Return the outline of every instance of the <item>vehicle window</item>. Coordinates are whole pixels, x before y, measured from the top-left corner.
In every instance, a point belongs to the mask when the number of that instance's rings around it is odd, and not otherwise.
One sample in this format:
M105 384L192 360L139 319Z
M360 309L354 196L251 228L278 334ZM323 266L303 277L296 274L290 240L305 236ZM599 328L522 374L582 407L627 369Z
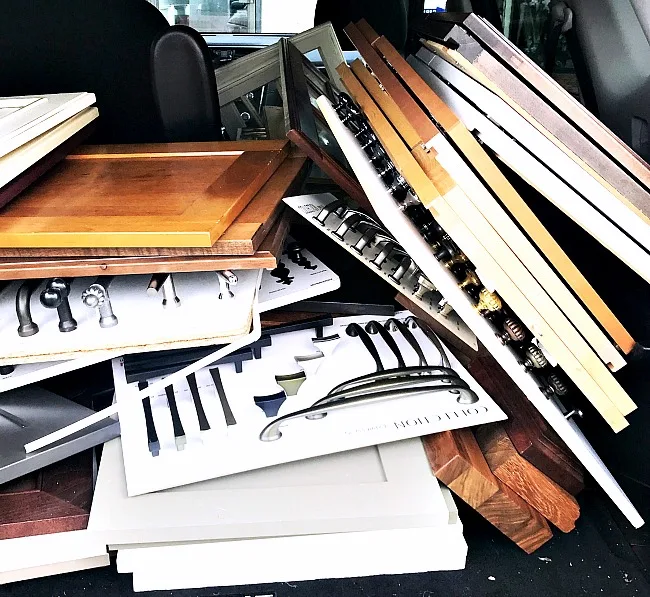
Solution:
M549 43L549 30L550 0L496 0L500 11L505 35L533 60L543 68L545 64L549 50L555 53L553 62L552 77L570 93L580 100L580 91L573 61L567 43L566 35L560 35L556 43Z
M181 24L188 25L202 33L273 33L282 34L302 32L313 27L316 0L147 0L160 10L171 24Z

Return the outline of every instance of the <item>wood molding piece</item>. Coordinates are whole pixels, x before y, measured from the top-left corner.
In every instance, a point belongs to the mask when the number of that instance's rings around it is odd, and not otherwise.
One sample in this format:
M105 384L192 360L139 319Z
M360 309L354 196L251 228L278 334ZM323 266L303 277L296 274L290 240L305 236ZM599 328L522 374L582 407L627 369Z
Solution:
M462 344L452 344L447 342L449 349L483 388L508 415L508 419L502 423L519 454L570 494L577 495L584 487L584 473L581 465L573 454L490 353L480 343L477 352L468 351ZM437 329L432 327L436 321L406 297L399 294L396 299L400 304L431 326L437 334Z
M467 428L431 435L422 439L434 475L450 489L526 552L531 553L552 538L552 532L545 519L492 474L486 461L471 430Z
M475 430L476 438L491 470L495 476L564 533L569 532L575 528L575 522L580 514L579 506L572 496L519 455L504 429L499 425L483 425Z

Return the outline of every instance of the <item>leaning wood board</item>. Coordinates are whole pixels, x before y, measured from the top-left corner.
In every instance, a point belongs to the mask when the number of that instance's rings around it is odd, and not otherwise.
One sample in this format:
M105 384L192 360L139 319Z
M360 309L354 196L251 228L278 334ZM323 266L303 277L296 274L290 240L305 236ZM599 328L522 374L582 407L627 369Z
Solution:
M289 146L287 141L265 142L250 141L233 143L170 144L162 147L146 145L88 147L81 152L69 156L40 183L30 188L0 212L0 247L77 247L211 247L249 203L286 158Z
M647 164L526 56L485 20L473 15L462 15L460 23L453 24L458 16L444 16L445 23L440 26L440 40L455 46L454 56L462 61L470 74L505 99L576 161L588 170L621 202L647 221L650 217L650 171ZM421 32L427 34L426 25Z
M435 476L451 490L527 553L532 553L552 537L552 533L545 519L522 499L503 484L493 475L470 429L463 429L439 433L422 438L430 465Z
M500 364L480 342L477 351L468 351L460 344L448 344L450 350L476 380L500 406L509 417L502 424L518 453L535 467L572 495L576 495L584 489L584 476L582 468L578 460L530 402L522 391L503 369ZM395 298L402 306L427 323L430 327L436 322L427 313L406 297L400 294Z
M432 208L435 217L451 237L465 252L473 263L494 282L499 292L537 337L543 336L545 346L567 373L599 411L615 431L619 431L627 425L624 415L634 410L635 405L615 379L529 273L507 249L500 238L478 218L474 223L481 226L481 232L488 235L489 245L484 239L483 244L473 235L473 228L466 225L424 173L397 134L368 95L362 93L361 104L376 133L394 162L427 206ZM352 94L360 95L361 90L352 84L353 76L343 66L338 73L346 77L346 86L353 87ZM510 279L502 267L504 263L514 267L517 275L517 285ZM445 171L439 168L439 176L444 176L443 189L449 189L453 183ZM494 244L501 244L501 251L494 256L488 252L487 245L494 252ZM536 309L532 300L546 312L545 319ZM565 338L571 338L571 348L565 344ZM521 290L522 282L529 285L526 290ZM468 200L463 210L471 206ZM367 54L372 49L364 48ZM455 200L462 195L457 193Z
M479 426L475 431L475 435L482 452L486 459L492 473L503 483L563 532L571 532L575 527L575 522L579 516L580 510L575 498L520 456L503 428L499 424Z
M634 345L634 341L503 175L476 140L458 118L384 38L380 38L368 25L362 22L358 32L350 29L357 43L364 46L376 75L387 87L388 93L381 93L376 86L370 88L371 95L381 98L384 104L391 102L391 95L397 97L406 117L396 122L402 135L406 123L415 117L409 138L415 137L419 142L414 154L420 163L434 161L418 148L420 143L439 152L435 159L446 169L453 172L463 167L458 158L458 154L431 120L417 105L372 49L370 42L380 55L389 61L409 87L415 92L442 129L450 136L506 207L518 214L528 233L594 315L625 353L629 353ZM615 371L624 366L625 361L534 247L476 177L470 174L456 177L459 186L482 214L532 273L605 362ZM401 111L399 107L393 102L392 113Z

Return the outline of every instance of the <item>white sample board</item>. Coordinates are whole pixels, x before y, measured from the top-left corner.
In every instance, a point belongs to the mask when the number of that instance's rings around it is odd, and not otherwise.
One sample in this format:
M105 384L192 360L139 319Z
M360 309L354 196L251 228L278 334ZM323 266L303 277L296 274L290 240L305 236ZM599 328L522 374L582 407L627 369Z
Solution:
M463 569L466 563L467 545L462 534L462 525L458 523L440 527L431 527L245 540L238 541L120 550L117 556L118 572L133 572L133 591L170 590L222 586L286 582L393 574L416 573Z
M8 539L0 541L0 585L7 583L99 567L108 566L110 562L105 543L101 535L85 530L67 532Z
M444 527L457 521L457 516L432 473L421 440L414 439L303 460L141 496L128 497L121 441L117 439L105 444L97 481L88 529L100 535L111 549L190 542L355 532L428 527Z
M28 337L20 337L17 333L16 294L22 283L16 280L4 288L0 296L0 335L3 339L2 364L16 364L63 360L76 356L110 352L119 354L227 343L249 332L251 326L253 306L262 270L245 270L236 272L238 283L232 288L233 296L225 295L219 300L220 286L216 272L179 273L172 275L180 305L175 308L164 308L162 291L152 297L146 294L151 275L115 276L108 290L113 311L119 322L114 327L100 328L98 310L87 306L81 301L82 293L97 280L93 277L72 279L68 301L78 328L69 332L60 332L57 309L45 308L40 301L40 295L48 281L42 281L32 294L30 304L32 318L39 327L39 333Z
M82 92L34 96L5 97L0 99L0 157L4 156L94 104L96 100L94 94Z
M243 362L243 371L238 374L234 364L213 365L195 372L196 387L193 393L190 377L181 379L152 396L149 402L139 399L137 382L128 383L123 358L112 360L117 403L119 408L128 492L135 495L296 460L505 419L503 412L452 355L448 355L451 367L473 390L479 400L468 405L465 394L447 390L353 404L333 411L315 421L298 415L283 422L280 437L272 441L262 441L263 430L275 420L310 407L339 384L379 370L378 364L360 337L351 336L348 327L354 324L365 326L372 320L387 328L387 318L359 317L335 318L332 326L323 327L323 338L315 338L315 331L310 329L272 335L272 346L261 348L261 358ZM443 360L438 349L420 328L410 330L429 366L440 366ZM401 330L393 329L389 334L402 356L406 367L421 365L420 357ZM370 337L385 370L398 368L398 358L379 333ZM304 380L295 392L278 383L287 376L303 376ZM202 430L198 405L204 410L209 428ZM273 404L267 404L261 397L277 396ZM406 321L411 314L404 312L399 322ZM147 428L148 404L151 411L151 422ZM152 442L152 424L155 429L156 441ZM151 378L149 385L162 381Z
M487 319L481 316L465 292L460 288L453 274L438 261L418 229L403 212L388 191L386 186L352 134L341 121L328 99L323 96L318 99L318 104L366 193L377 215L431 281L449 302L457 313L469 326L483 344L571 450L635 528L642 526L644 522L639 513L591 445L574 422L566 418L563 411L554 399L548 399L540 388L540 382L530 373L520 366L518 356L513 349L500 341L498 332Z
M340 285L340 278L319 259L306 249L301 248L290 236L286 243L282 254L275 269L264 271L258 299L260 312L264 312L299 302L338 289Z

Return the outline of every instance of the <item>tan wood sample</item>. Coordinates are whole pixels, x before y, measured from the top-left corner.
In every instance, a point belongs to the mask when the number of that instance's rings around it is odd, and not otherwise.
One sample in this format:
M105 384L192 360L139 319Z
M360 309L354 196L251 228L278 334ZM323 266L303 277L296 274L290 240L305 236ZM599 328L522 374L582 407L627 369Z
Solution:
M282 209L282 199L293 194L299 194L307 174L309 164L307 158L295 149L283 162L219 239L209 248L168 247L162 248L138 247L122 248L35 248L0 248L0 259L18 257L24 258L45 257L49 258L60 257L176 257L229 256L236 258L255 255L269 230L275 223Z
M397 71L399 75L414 92L440 126L451 138L537 245L546 257L625 354L631 351L635 343L631 336L519 195L471 133L449 108L404 59L400 56L386 39L379 36L373 46ZM501 206L487 192L476 198L466 187L467 194L484 216L522 260L599 354L606 364L611 364L614 371L620 369L625 363L608 340L531 243L524 236ZM422 141L428 145L432 138L428 136L429 129L420 129L428 135ZM458 181L461 188L466 179L462 178ZM442 137L440 131L436 131L434 136Z
M439 433L422 438L430 465L435 476L460 498L467 503L526 552L531 553L552 538L552 532L546 520L535 510L493 475L470 429L467 428Z
M494 283L498 291L536 336L543 338L544 344L614 430L618 432L628 425L619 407L604 389L605 386L624 407L628 408L631 400L606 368L553 303L542 299L549 299L526 270L520 266L518 273L524 277L528 276L529 291L525 292L510 279L502 267L504 261L514 266L520 263L503 248L497 259L493 257L487 247L480 242L452 208L420 167L390 124L347 66L341 65L339 74L353 97L360 105L368 118L373 129L394 163L413 187L423 203L430 209L442 227L463 250L480 271L486 273ZM528 299L531 292L536 294L535 298L554 316L556 325L552 326L541 316ZM567 347L563 339L564 335L571 335L583 345ZM455 186L449 175L439 174L445 178L447 188ZM575 352L590 366L587 370ZM490 231L483 225L483 233ZM554 328L560 328L563 333L556 332ZM497 244L500 239L492 237ZM599 376L597 382L593 375Z
M492 473L501 481L564 533L575 529L575 522L581 513L576 499L537 469L519 454L502 426L498 425L481 426L475 430L475 435Z
M38 184L28 189L0 212L0 247L211 247L242 211L287 157L289 145L286 140L277 142L203 143L175 145L142 145L87 148L67 158Z

